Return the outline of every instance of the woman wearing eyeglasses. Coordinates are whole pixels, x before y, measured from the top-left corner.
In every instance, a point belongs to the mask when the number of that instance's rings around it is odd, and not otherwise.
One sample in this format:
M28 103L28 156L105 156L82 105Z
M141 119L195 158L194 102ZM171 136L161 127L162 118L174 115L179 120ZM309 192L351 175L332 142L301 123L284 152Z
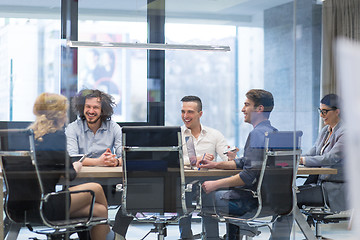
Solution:
M346 187L344 181L343 158L344 160L344 129L341 122L340 113L340 104L339 97L335 94L329 94L321 99L319 110L320 116L326 126L322 129L314 145L307 154L303 155L300 159L300 163L307 167L319 167L336 168L339 173L331 175L310 175L303 186L298 186L299 192L297 195L297 201L300 208L304 205L314 207L325 206L325 201L332 211L337 212L347 210L347 202ZM292 215L281 217L274 223L270 240L289 240L293 222Z
M344 151L344 130L340 116L340 104L339 97L335 94L329 94L321 99L319 111L321 118L326 126L322 129L315 144L306 155L303 155L300 159L300 163L307 167L323 167L336 168L338 172L337 174L327 175L319 175L317 179L312 175L305 183L315 183L323 185L324 192L326 201L331 210L336 212L346 210L347 208L346 194L345 193L346 189L344 181L344 171L343 167ZM298 196L298 202L300 205L303 201L307 202L307 195L300 193Z

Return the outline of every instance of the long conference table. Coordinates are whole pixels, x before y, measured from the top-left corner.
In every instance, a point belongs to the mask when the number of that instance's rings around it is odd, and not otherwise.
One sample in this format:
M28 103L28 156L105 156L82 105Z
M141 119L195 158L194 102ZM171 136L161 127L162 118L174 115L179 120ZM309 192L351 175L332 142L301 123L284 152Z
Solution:
M122 178L122 167L83 167L80 173L79 172L77 178ZM216 169L196 170L184 168L184 173L185 177L201 177L202 179L206 179L206 177L213 178L219 178L231 176L239 173L242 170L224 170ZM294 218L297 224L304 235L308 240L316 240L315 236L312 230L309 226L304 217L301 213L299 208L295 205L294 212ZM297 175L306 175L329 174L337 174L337 169L327 168L314 168L302 167L300 166L297 171Z
M78 174L77 179L96 178L102 179L107 178L122 178L122 167L88 167L84 166ZM234 175L240 173L238 172L242 170L224 170L216 169L200 170L186 169L185 167L184 171L185 177L200 177L204 178L209 177L225 177ZM297 223L307 240L308 239L315 240L315 236L305 219L301 214L299 209L296 207L294 216ZM315 168L299 167L296 175L305 175L328 174L337 174L337 169L327 168ZM0 239L4 239L4 232L3 211L0 211ZM0 202L3 207L3 193L4 192L0 191ZM3 188L2 175L0 171L0 186L2 190Z
M97 167L83 167L79 173L78 172L77 178L115 178L122 177L122 167L101 167L95 166ZM195 170L184 168L185 177L195 177L199 176L204 177L225 177L234 175L240 173L238 172L242 170L225 170L217 169L199 170ZM317 168L299 167L297 173L299 175L306 175L327 174L337 174L337 169L327 168Z

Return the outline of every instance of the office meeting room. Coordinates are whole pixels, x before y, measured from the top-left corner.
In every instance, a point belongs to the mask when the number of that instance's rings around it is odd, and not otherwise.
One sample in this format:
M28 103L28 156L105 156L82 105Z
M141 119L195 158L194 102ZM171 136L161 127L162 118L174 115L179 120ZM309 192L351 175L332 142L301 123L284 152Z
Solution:
M270 240L324 239L345 240L359 239L360 231L358 141L360 130L357 121L360 117L357 105L360 101L358 77L360 73L360 0L130 0L126 1L58 0L0 0L0 169L1 184L0 239L13 240L37 239L122 240L206 239L215 240L263 239Z

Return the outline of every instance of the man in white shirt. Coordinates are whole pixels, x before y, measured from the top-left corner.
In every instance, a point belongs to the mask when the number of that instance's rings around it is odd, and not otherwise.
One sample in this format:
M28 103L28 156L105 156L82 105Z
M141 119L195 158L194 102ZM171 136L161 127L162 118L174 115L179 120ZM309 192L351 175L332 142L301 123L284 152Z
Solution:
M186 96L181 99L182 102L181 117L184 123L185 124L181 127L182 135L182 140L184 144L185 142L185 137L192 137L195 147L197 159L199 162L203 157L207 160L216 160L218 154L222 160L227 161L228 159L224 153L228 148L227 142L225 138L221 132L215 129L205 126L200 123L200 119L203 113L202 108L202 103L200 98L196 96ZM190 164L187 149L185 143L183 149L184 161L185 166Z
M185 136L186 137L191 137L194 143L197 161L205 159L210 161L217 160L217 155L223 160L227 162L228 158L224 153L228 148L227 141L221 132L215 129L205 126L200 123L200 119L203 113L202 108L202 103L200 98L196 96L186 96L181 99L182 104L181 115L184 124L181 128L182 134L182 142L185 143ZM193 234L191 228L191 217L192 216L180 219L179 224L180 235L181 239L193 239ZM184 144L183 150L184 162L185 165L190 165L186 144ZM212 219L204 217L202 221L216 221ZM208 232L206 228L204 232ZM192 163L194 166L196 163Z

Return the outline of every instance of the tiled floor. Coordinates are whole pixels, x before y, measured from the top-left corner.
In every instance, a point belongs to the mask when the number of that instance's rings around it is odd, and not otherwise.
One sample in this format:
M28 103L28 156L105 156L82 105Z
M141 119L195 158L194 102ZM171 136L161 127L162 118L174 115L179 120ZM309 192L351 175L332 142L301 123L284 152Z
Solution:
M322 234L327 237L331 239L338 240L355 240L360 239L353 236L351 231L347 230L347 223L346 222L342 223L322 225ZM146 234L153 226L150 224L143 224L135 223L130 226L128 231L127 240L138 240L143 238ZM178 225L169 225L167 229L168 237L167 235L166 239L171 240L175 240L179 238ZM19 235L17 239L24 240L28 239L30 237L34 237L35 235L24 228L22 228ZM255 240L264 240L269 238L270 234L269 230L265 227L266 228L260 228L261 234L253 239ZM301 233L299 229L295 227L291 239L300 240L304 239L304 237ZM201 222L194 222L192 225L193 233L201 233ZM154 240L158 239L156 233L150 233L144 240ZM220 235L223 235L225 232L225 225L222 223L220 223ZM42 240L45 237L40 236Z
M351 240L360 239L360 238L356 238L352 236L351 231L347 230L347 223L341 223L337 224L329 224L322 226L322 235L328 238L336 240ZM150 230L152 226L148 225L132 224L129 230L127 238L131 240L136 240L140 239ZM168 237L165 239L174 240L179 238L178 225L168 226ZM255 240L265 240L269 239L270 233L268 228L264 227L259 229L262 233L258 236L253 238ZM295 235L292 235L291 239L300 240L305 238L301 233L301 231L296 227L294 230ZM201 233L201 223L193 223L192 226L194 233ZM148 240L156 240L157 238L156 233L151 233L145 238ZM225 225L220 223L220 235L223 235L225 232Z

